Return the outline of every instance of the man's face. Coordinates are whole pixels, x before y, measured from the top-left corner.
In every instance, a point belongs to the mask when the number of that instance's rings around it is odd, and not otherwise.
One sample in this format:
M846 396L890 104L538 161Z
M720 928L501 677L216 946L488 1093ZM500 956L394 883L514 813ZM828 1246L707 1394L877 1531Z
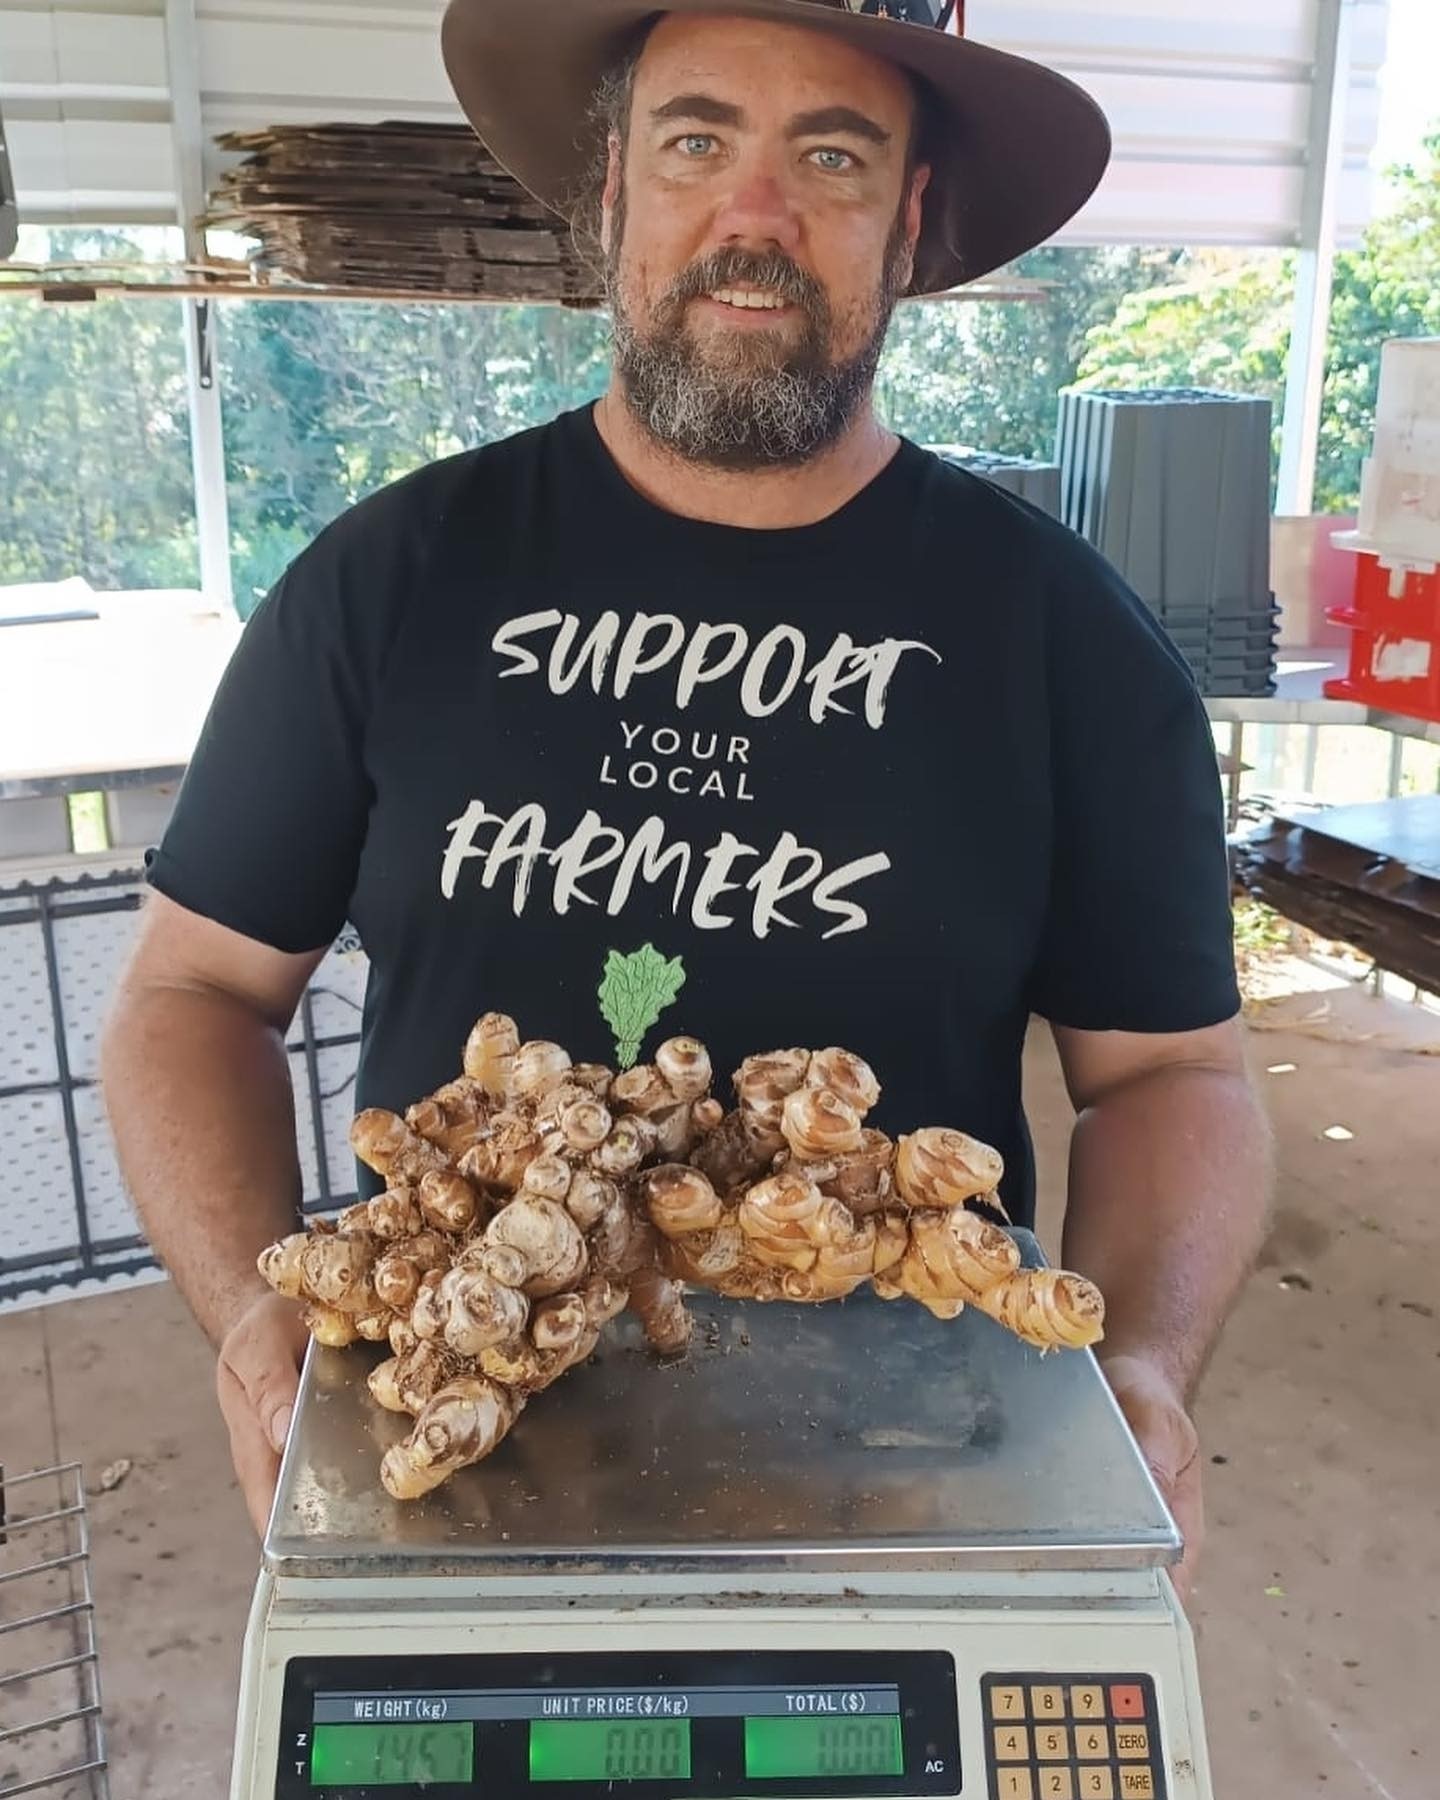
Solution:
M692 461L743 470L802 462L838 439L868 395L893 304L909 281L927 170L906 177L915 103L910 85L896 68L815 31L741 18L669 16L651 34L636 72L627 142L611 144L603 232L619 374L631 409L654 438Z

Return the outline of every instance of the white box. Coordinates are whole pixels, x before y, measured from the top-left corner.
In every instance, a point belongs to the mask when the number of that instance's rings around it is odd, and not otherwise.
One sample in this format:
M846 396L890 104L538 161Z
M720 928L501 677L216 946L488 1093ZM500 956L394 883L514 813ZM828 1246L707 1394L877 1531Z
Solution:
M1363 466L1358 536L1383 552L1431 561L1440 560L1440 338L1391 339L1383 346L1373 452Z

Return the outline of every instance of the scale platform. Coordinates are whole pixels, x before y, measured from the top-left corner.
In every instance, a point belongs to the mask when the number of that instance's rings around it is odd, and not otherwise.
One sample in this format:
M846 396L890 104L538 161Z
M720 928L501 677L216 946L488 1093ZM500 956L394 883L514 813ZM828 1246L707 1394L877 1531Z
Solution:
M493 1456L417 1504L392 1503L378 1483L379 1457L409 1426L371 1401L364 1379L380 1352L311 1350L273 1512L247 1642L231 1800L350 1800L421 1793L445 1800L598 1800L634 1789L641 1800L971 1795L991 1800L1207 1800L1210 1793L1190 1632L1163 1569L1180 1555L1179 1536L1090 1353L1037 1354L974 1310L945 1323L912 1304L861 1297L820 1307L734 1303L692 1294L697 1332L684 1358L658 1364L630 1319L616 1322L592 1359L535 1399Z

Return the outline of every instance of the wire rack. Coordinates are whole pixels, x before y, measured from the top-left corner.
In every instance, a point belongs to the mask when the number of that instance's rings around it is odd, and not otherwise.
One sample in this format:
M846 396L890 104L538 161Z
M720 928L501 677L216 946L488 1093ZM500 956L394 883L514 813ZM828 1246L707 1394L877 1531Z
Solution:
M0 1800L43 1791L54 1800L109 1800L85 1491L80 1463L70 1463L14 1476L0 1468Z

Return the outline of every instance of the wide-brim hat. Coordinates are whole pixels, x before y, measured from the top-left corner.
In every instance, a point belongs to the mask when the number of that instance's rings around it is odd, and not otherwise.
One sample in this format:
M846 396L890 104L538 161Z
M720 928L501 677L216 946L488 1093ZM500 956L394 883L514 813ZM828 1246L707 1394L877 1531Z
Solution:
M572 218L603 146L590 112L601 78L623 60L646 27L663 13L736 15L796 25L831 35L903 68L925 85L933 103L935 141L910 294L935 293L975 280L1047 239L1078 211L1093 192L1108 162L1111 139L1104 115L1089 94L1048 67L914 20L852 10L852 0L554 0L450 0L441 31L445 64L461 105L478 135L498 161L537 199L567 219ZM884 0L893 13L929 11L924 0Z

